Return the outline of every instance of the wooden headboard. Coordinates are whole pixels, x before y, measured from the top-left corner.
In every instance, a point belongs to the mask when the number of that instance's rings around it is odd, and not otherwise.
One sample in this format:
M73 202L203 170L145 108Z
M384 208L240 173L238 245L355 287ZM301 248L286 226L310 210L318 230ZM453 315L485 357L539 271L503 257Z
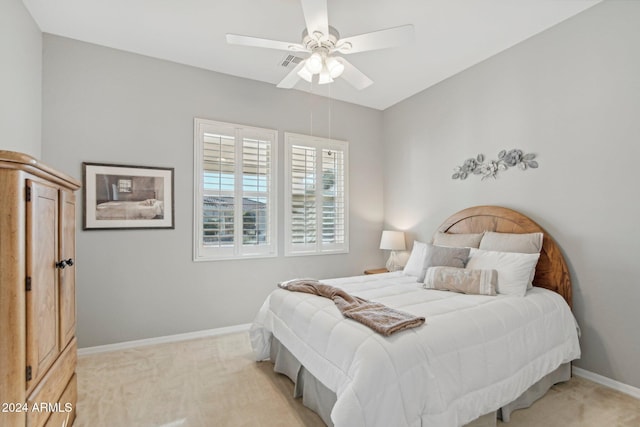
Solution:
M462 210L452 215L441 224L437 231L452 233L479 233L485 231L491 231L509 233L524 233L543 232L543 245L536 269L533 285L551 290L563 296L571 308L572 306L572 289L570 275L563 255L552 237L541 227L528 217L516 211L507 208L496 206L477 206Z

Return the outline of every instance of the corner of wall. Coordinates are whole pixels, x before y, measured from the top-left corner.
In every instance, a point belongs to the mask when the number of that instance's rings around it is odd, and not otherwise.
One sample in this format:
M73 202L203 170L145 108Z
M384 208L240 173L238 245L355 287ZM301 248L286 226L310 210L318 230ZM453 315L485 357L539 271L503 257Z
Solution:
M42 33L33 18L20 0L10 0L0 3L0 55L4 64L0 69L0 91L3 95L0 99L0 137L2 141L1 148L25 153L40 158L42 151Z

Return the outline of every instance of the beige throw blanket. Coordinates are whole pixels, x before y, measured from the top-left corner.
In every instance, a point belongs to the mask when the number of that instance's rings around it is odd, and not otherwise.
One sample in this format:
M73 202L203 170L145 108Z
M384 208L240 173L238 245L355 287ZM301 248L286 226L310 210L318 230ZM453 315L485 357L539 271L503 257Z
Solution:
M389 335L402 330L419 326L426 322L424 318L390 308L380 303L368 301L356 296L351 295L343 290L312 279L294 279L277 285L282 288L291 291L308 293L331 299L344 316L357 321L385 336Z

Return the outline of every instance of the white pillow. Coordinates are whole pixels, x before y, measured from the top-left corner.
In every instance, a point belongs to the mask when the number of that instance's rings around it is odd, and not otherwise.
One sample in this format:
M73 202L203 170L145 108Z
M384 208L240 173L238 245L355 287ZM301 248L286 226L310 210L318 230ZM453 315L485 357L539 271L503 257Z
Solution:
M543 241L543 233L541 232L518 234L514 233L485 232L480 242L479 249L506 252L529 253L540 253Z
M414 241L412 250L408 260L405 266L403 271L405 275L419 277L421 274L423 269L424 259L426 252L427 247L425 242Z
M462 234L438 232L433 237L433 244L438 246L455 247L459 247L478 248L483 237L484 233L460 233Z
M519 234L490 232L485 232L480 243L479 249L492 251L526 253L540 253L543 242L543 232ZM528 288L529 290L533 287L532 282L536 271L532 271Z
M470 269L495 269L498 273L498 277L496 290L498 294L524 297L528 287L534 274L536 265L539 257L538 253L533 254L515 253L482 250L472 248L470 251L470 257L465 268Z

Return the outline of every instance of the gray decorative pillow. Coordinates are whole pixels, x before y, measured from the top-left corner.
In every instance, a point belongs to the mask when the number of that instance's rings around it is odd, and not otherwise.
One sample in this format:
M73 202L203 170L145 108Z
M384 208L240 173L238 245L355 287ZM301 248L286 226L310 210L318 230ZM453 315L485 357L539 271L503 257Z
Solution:
M439 246L427 243L426 246L423 261L422 270L418 278L418 282L422 283L425 279L426 272L430 267L441 266L464 268L469 255L470 249L468 248L463 248Z
M484 233L475 233L461 234L437 232L433 238L433 244L440 246L455 247L478 248L483 237Z
M468 294L487 295L492 296L496 295L497 274L496 270L466 269L447 267L431 267L427 271L424 283L424 288L429 289L444 290Z

